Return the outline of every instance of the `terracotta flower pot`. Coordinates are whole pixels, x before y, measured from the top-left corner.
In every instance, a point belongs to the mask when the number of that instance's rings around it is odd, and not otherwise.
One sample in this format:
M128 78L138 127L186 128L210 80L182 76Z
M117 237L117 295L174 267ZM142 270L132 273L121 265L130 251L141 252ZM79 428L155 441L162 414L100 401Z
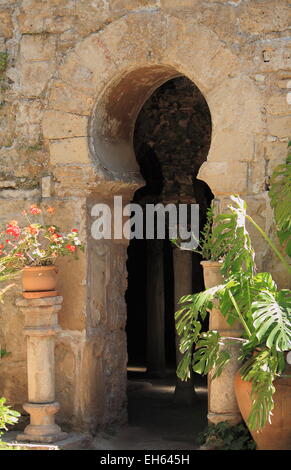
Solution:
M57 295L56 289L57 275L58 270L57 270L56 266L51 265L49 266L41 266L25 267L22 272L23 297L28 298L36 298L52 296Z
M255 431L249 430L252 436L257 445L257 450L291 450L291 377L282 376L274 381L274 385L276 389L274 396L274 401L275 405L271 417L271 423L268 422L261 430ZM252 387L252 383L247 381L242 380L239 372L237 372L235 378L234 384L235 392L239 408L245 422L246 422L250 412L252 403L250 395ZM291 369L285 373L290 375Z
M201 264L203 268L203 272L205 287L207 289L215 286L220 284L224 281L223 280L220 269L221 269L222 263L217 261L201 261L200 264Z

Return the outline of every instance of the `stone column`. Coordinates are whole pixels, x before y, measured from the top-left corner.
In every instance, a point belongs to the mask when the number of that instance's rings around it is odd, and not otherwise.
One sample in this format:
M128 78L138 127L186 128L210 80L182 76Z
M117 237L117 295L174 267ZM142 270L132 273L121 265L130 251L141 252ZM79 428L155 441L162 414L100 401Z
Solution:
M55 422L55 415L58 411L60 407L59 403L55 401L55 360L54 356L55 336L59 330L57 314L62 305L62 298L61 296L35 299L18 299L17 304L25 315L25 322L24 333L27 338L27 363L28 385L28 402L23 405L24 410L30 414L30 424L25 428L24 433L17 436L19 441L54 442L64 439L67 436Z
M208 374L208 420L215 425L222 421L226 421L233 425L238 423L242 420L235 396L234 385L234 377L240 366L238 360L240 346L238 342L232 344L228 342L226 349L231 354L231 358L228 364L224 367L223 371L219 377L214 379L212 377L212 373ZM225 337L240 337L242 332L240 323L236 321L233 325L229 325L221 313L218 306L214 306L210 312L209 321L209 330L215 330L219 332L220 336ZM205 287L210 288L222 283L223 279L220 272L221 264L220 262L203 261L202 263L204 274ZM221 346L222 350L226 346Z
M214 379L212 377L212 373L208 374L208 420L212 423L216 424L223 421L226 421L233 425L242 421L242 419L235 396L234 385L234 378L236 373L240 366L238 361L240 346L238 342L232 343L232 345L227 339L226 346L220 346L221 350L226 349L231 355L231 359L224 368L220 376ZM242 332L240 325L237 321L231 327L226 321L219 309L214 307L210 314L209 329L218 331L221 337L240 337Z
M163 240L147 240L147 371L150 376L161 377L165 376L165 325L164 302L164 281L163 258Z
M192 252L190 251L182 250L178 248L173 248L174 279L174 290L175 312L180 308L179 301L182 296L192 294ZM194 382L192 377L186 381L182 381L177 377L175 392L175 402L183 404L192 404L195 400L196 396L194 388ZM183 356L179 349L180 338L176 332L176 364L177 367Z

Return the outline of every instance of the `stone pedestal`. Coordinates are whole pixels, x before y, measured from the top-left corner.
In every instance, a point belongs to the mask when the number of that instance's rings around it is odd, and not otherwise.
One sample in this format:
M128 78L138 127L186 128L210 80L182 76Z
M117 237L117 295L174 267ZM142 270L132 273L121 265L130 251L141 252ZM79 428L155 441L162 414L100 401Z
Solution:
M238 360L240 345L237 343L230 344L228 341L226 347L221 345L221 349L225 348L231 354L231 358L228 364L224 367L223 371L219 377L214 379L212 377L212 373L208 374L208 419L211 423L216 424L220 422L226 421L233 425L242 421L241 415L236 400L234 388L234 378L239 366ZM240 322L235 322L231 327L221 313L219 308L214 306L210 313L209 322L209 330L215 330L219 332L220 336L225 337L240 337L242 332ZM205 288L210 288L222 283L223 279L220 272L221 262L202 261L204 273Z
M24 410L30 414L30 424L25 428L24 433L17 436L17 439L21 441L28 441L52 443L66 438L67 434L61 431L61 429L55 422L55 415L58 411L60 406L55 400L55 360L54 356L55 336L59 330L57 315L62 305L62 298L61 296L35 299L21 299L17 301L17 304L25 315L25 322L24 333L27 338L27 363L28 385L28 402L23 405Z
M163 245L163 240L147 240L147 371L150 376L159 377L165 376L165 334L164 289Z
M227 339L226 346L220 346L221 350L226 349L231 355L231 359L224 368L220 376L213 380L211 372L208 376L208 420L212 423L216 424L223 421L226 421L233 425L242 421L241 415L238 406L235 395L234 386L234 378L236 373L240 366L238 360L240 352L240 344L237 342L231 344ZM218 331L222 337L240 337L242 332L239 323L235 322L232 326L228 324L218 308L213 308L210 314L210 318L209 329Z
M181 307L178 302L182 296L192 294L192 252L178 249L174 247L173 252L174 274L174 288L175 310L176 312ZM194 388L194 382L192 377L186 381L182 381L177 377L175 392L175 402L178 403L191 405L195 400L196 396ZM177 367L183 356L179 349L180 338L176 332L176 361Z

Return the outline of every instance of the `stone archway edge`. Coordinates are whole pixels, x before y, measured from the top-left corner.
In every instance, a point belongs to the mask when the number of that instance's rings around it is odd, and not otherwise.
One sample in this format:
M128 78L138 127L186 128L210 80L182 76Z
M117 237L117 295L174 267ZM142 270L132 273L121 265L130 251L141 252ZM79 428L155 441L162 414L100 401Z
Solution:
M93 168L95 176L105 178L97 155L93 156L88 141L90 133L90 119L96 106L102 107L107 94L129 72L144 67L164 66L188 77L200 88L206 99L210 108L213 124L213 138L207 162L203 164L199 177L208 183L215 195L247 192L248 163L254 159L254 144L255 136L262 131L260 108L260 99L254 85L247 75L241 59L230 50L211 32L198 26L193 18L180 19L154 11L143 10L112 23L99 32L91 35L79 43L67 56L57 78L50 84L48 109L45 113L43 121L43 135L49 141L51 164L56 165L82 165L88 171Z

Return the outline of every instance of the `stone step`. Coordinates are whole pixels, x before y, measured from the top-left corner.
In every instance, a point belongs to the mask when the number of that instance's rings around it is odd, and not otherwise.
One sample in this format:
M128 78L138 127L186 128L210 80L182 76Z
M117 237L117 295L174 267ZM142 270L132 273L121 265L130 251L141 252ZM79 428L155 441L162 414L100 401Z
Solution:
M92 438L92 436L88 434L76 433L69 433L67 438L63 440L53 443L48 444L35 442L30 443L17 441L16 437L19 432L13 431L9 431L1 436L1 440L7 444L13 450L86 450L90 449Z

